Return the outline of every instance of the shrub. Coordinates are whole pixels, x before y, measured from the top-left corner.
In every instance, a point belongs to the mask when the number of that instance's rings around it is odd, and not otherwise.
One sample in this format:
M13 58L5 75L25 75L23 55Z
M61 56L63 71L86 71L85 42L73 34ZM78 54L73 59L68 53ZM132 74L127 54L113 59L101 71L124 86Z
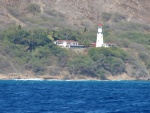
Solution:
M8 61L1 57L1 54L0 57L0 73L5 73L6 72L8 67L10 67L10 65L9 61Z
M126 68L124 63L121 59L115 58L114 57L111 61L110 67L111 71L111 72L113 75L117 75L122 73L125 72L125 68Z
M28 5L27 10L31 13L35 15L36 13L40 13L41 12L40 7L38 4L32 3Z
M82 56L77 56L69 61L68 64L68 68L71 74L73 74L77 75L78 74L82 74L80 73L85 74L86 73L87 74L91 73L90 69L91 71L92 67L93 62L92 64L93 61L87 56L84 56L80 55Z
M46 59L42 58L44 59L40 59L33 56L31 56L31 59L30 57L29 63L26 64L26 68L27 70L31 70L36 74L43 74L43 73L46 69L46 65L47 67L46 63Z
M150 69L150 61L145 63L147 64L146 65L147 69Z
M111 18L113 22L119 22L126 19L127 18L123 15L118 13L113 13L112 16L112 18Z
M112 14L111 13L103 12L102 15L102 20L106 22L109 21L112 16Z
M142 61L146 62L145 63L149 61L150 57L147 53L143 52L141 52L140 51L139 56L142 60Z
M97 65L97 69L102 69L102 68L114 75L116 75L124 73L126 70L125 62L128 62L130 57L129 56L128 54L121 49L117 48L93 48L89 50L89 55L95 62L96 67Z
M99 78L105 80L106 78L105 74L106 76L106 70L103 68L102 68L98 70L97 69L96 73Z

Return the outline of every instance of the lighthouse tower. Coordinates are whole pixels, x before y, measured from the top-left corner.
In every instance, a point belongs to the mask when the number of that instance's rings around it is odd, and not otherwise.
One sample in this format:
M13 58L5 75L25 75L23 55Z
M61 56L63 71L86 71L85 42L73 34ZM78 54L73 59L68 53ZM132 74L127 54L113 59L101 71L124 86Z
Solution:
M96 47L102 47L104 43L103 40L102 25L103 24L98 24L98 30L97 34Z

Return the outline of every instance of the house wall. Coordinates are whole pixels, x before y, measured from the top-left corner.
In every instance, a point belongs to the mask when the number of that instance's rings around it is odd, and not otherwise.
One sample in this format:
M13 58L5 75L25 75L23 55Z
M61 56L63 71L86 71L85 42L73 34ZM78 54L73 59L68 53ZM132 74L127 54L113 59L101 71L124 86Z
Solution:
M56 41L55 44L62 47L70 47L72 45L78 45L78 42L74 41L76 42L71 42L63 41L59 42L61 41Z

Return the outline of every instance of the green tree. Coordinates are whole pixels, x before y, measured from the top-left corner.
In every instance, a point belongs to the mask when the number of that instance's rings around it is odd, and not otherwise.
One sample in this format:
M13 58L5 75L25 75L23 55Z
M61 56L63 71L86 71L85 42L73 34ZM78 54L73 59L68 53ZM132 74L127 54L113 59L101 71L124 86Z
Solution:
M121 59L115 58L114 57L111 61L110 66L111 73L114 75L116 75L126 72L125 70L126 68L124 63Z
M127 60L129 56L122 50L118 48L93 48L89 50L89 55L95 62L96 67L97 65L97 69L104 69L106 73L106 71L107 71L114 75L117 75L125 72L126 66L125 67L125 62L127 61L129 60ZM98 72L99 74L99 71Z
M92 70L93 66L92 68L93 61L87 56L86 56L82 55L84 56L80 55L82 56L77 56L69 61L68 64L68 68L71 74L76 74L74 75L81 74L88 74L92 72Z
M69 55L69 51L66 49L58 47L60 46L52 45L50 48L53 54L58 58L58 62L59 66L64 67L68 64L67 63Z
M22 28L20 24L19 23L18 30L21 30Z

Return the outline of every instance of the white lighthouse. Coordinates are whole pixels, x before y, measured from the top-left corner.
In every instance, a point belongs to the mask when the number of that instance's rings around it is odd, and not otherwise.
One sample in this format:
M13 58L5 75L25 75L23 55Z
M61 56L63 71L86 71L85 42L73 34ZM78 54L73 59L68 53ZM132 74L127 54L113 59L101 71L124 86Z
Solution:
M98 30L97 34L96 47L102 47L104 43L103 40L102 25L103 24L98 24Z

